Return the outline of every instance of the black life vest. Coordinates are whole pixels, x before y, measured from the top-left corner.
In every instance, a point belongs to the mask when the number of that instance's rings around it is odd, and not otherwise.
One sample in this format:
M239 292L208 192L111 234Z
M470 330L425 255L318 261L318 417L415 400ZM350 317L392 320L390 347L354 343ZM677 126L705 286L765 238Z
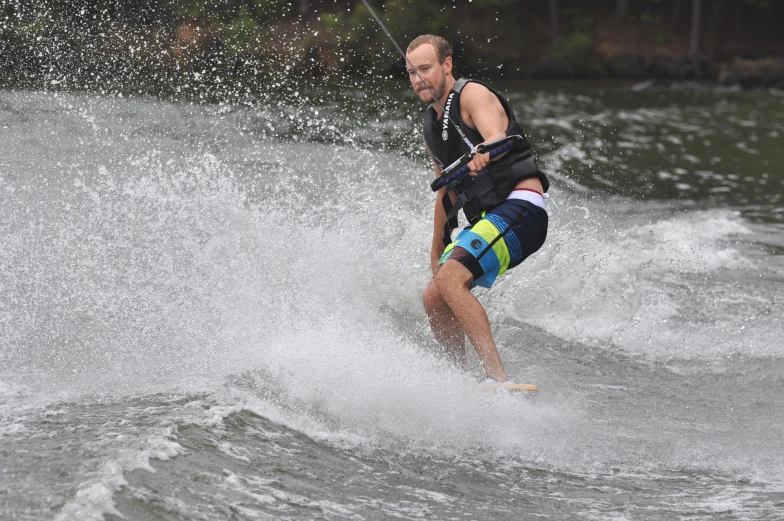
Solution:
M525 179L535 177L539 178L545 192L549 190L549 181L543 172L538 168L529 143L521 127L516 121L513 110L504 96L489 86L476 80L461 78L455 84L448 97L444 107L451 120L458 125L469 140L476 145L485 140L478 131L467 126L462 120L460 112L460 94L464 86L469 82L474 82L484 86L498 98L504 109L509 121L506 136L519 135L523 137L523 141L499 160L493 161L474 176L466 176L455 186L456 204L452 204L448 194L444 194L444 206L447 213L447 221L444 242L448 244L451 240L451 230L458 226L456 213L462 208L469 223L473 224L480 219L483 213L497 206L505 200L519 182ZM424 117L424 136L427 149L441 171L471 150L443 113L437 120L435 108L431 105L427 110Z

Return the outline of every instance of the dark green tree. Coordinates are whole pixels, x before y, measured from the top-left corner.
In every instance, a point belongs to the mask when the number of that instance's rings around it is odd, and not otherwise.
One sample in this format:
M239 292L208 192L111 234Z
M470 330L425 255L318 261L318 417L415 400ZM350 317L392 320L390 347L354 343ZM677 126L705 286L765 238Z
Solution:
M630 13L630 9L629 0L616 0L615 5L616 5L615 12L615 17L619 19L628 17Z
M691 27L689 51L689 56L695 57L699 54L700 50L699 46L700 36L701 10L701 0L692 0L692 8Z

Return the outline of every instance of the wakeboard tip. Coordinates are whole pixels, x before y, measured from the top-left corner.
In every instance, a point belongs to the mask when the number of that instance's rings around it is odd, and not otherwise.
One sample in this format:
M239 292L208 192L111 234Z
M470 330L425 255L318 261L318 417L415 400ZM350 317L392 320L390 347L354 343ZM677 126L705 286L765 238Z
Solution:
M508 383L502 383L485 383L479 384L480 389L487 391L497 391L520 392L538 393L538 389L536 385L532 384Z

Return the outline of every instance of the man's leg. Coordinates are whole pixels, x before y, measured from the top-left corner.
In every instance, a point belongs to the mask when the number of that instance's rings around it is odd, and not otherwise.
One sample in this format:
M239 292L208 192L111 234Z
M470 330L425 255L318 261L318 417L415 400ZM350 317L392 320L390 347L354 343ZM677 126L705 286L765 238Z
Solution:
M482 362L486 375L498 381L505 381L509 379L500 359L491 331L488 317L482 305L470 291L468 286L474 278L468 269L457 261L450 259L443 264L434 278L435 286L440 296L449 307L462 328L470 339Z
M461 367L467 366L465 351L465 334L457 318L439 293L434 279L431 280L423 296L423 302L434 336L441 346L445 349L447 357Z

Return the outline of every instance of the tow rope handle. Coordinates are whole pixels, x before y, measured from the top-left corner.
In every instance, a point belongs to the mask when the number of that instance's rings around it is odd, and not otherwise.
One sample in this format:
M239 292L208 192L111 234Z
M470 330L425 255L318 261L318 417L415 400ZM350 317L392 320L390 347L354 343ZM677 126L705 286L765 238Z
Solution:
M489 153L489 157L491 161L501 154L510 150L523 140L522 136L518 135L511 135L489 142L478 145L472 150L444 169L439 177L434 180L430 186L432 191L435 192L447 185L462 178L470 172L470 168L466 165L478 154Z

